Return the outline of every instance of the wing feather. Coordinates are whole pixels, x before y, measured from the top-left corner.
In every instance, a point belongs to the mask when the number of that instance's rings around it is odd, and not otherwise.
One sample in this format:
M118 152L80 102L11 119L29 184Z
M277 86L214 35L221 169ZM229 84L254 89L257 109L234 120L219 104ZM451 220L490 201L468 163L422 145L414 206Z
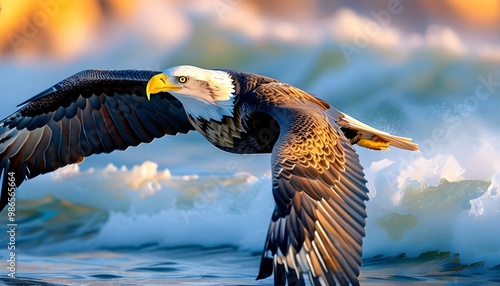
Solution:
M141 143L141 139L139 138L129 122L126 115L120 107L119 103L117 100L117 96L109 99L107 102L111 104L113 112L110 112L110 116L113 121L113 124L116 126L117 134L124 139L124 148L119 150L125 150L127 146L136 146Z
M57 109L52 120L58 122L64 117L65 113L65 109L62 107L61 107ZM22 117L25 118L27 117Z
M364 175L355 151L338 126L330 121L327 115L317 109L297 108L292 114L288 113L282 125L288 126L288 130L282 130L273 150L272 159L273 181L273 193L276 202L276 206L269 229L259 279L273 272L267 261L273 258L275 275L285 275L290 283L297 280L297 276L308 275L312 285L359 284L357 277L361 263L362 245L366 215L365 202L368 198Z
M36 150L32 156L31 157L31 158L34 162L31 169L29 170L41 170L42 174L46 169L47 167L46 156L41 156L38 154L45 154L49 148L52 136L52 130L47 126L43 126L45 127L39 128L41 129L43 133L42 135L42 139L36 148Z
M89 99L88 97L88 102L92 105L92 109L95 110L99 110L101 106L101 97L100 97L97 95L92 95Z
M108 134L112 132L107 128L107 127L103 118L102 111L105 107L101 105L101 108L99 112L92 112L92 116L94 125L95 126L93 130L95 130L96 136L98 139L99 146L100 146L102 150L101 152L108 153L114 150L116 148L115 147L111 141Z

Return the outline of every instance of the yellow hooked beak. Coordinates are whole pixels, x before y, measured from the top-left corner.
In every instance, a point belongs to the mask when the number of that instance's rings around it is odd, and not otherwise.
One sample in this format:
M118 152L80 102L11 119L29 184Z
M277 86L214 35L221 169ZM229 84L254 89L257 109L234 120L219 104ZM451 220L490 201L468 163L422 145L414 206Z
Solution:
M182 86L174 83L171 83L168 79L168 78L163 72L152 77L149 81L146 88L146 92L148 100L150 100L150 95L164 91L173 91L182 89Z

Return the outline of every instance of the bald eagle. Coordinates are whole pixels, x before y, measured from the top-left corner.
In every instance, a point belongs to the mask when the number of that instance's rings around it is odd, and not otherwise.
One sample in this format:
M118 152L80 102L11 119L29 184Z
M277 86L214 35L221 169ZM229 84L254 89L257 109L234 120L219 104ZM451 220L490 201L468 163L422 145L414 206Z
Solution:
M14 197L13 186L19 187L23 181L70 164L82 162L85 156L127 149L160 137L197 130L211 143L224 151L242 154L271 153L272 190L276 205L273 211L257 279L267 278L274 272L274 284L302 285L307 276L313 285L358 284L359 269L362 262L362 240L365 234L365 202L368 198L363 171L353 144L377 150L386 150L390 145L409 150L418 150L418 146L408 138L394 136L371 127L333 108L326 102L302 90L269 77L233 70L210 70L189 66L176 66L162 72L134 70L89 70L78 73L58 83L21 104L18 110L0 122L0 174L2 178L0 210Z

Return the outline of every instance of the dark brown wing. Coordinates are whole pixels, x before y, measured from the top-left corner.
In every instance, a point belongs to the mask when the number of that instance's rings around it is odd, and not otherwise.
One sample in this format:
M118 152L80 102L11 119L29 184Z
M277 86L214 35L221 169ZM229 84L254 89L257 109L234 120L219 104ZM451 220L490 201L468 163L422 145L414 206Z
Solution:
M64 80L22 104L26 104L22 108L0 122L0 174L3 178L0 202L0 211L9 200L8 184L13 178L17 187L27 178L32 178L40 174L50 172L68 164L80 162L86 157L93 154L108 153L117 150L124 150L131 146L136 146L143 142L150 142L167 134L185 133L193 129L180 102L168 93L161 93L153 97L148 101L145 94L145 88L148 80L159 72L151 71L125 70L121 71L105 71L92 70L81 72Z
M362 239L365 233L365 202L368 198L364 175L356 153L337 125L329 122L327 115L316 109L298 109L287 113L286 125L281 118L282 132L272 152L273 191L276 207L272 217L258 278L265 278L274 271L275 283L282 285L288 280L289 284L304 284L302 274L308 274L313 285L357 284L362 252Z

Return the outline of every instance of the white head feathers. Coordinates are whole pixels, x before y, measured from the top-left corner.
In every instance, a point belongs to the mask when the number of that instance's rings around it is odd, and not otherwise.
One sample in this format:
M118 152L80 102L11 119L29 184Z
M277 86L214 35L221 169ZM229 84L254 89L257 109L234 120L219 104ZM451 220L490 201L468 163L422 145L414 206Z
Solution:
M207 70L192 66L183 65L166 69L163 73L165 74L170 82L178 84L183 87L180 90L170 91L184 106L187 113L196 118L221 120L224 115L232 117L235 92L233 81L229 74L223 71Z

